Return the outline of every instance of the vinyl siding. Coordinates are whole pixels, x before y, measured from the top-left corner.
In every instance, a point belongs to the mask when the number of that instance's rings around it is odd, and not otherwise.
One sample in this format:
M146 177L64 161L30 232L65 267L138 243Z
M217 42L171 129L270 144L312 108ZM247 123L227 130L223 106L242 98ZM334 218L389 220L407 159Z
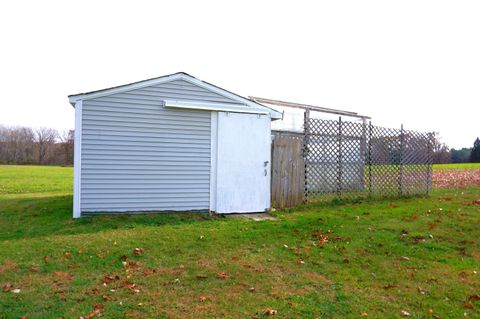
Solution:
M163 99L175 99L207 102L236 103L229 99L183 80L178 80L153 86L83 101L81 166L81 212L179 211L190 210L209 210L210 173L211 113L206 111L164 109L161 105Z

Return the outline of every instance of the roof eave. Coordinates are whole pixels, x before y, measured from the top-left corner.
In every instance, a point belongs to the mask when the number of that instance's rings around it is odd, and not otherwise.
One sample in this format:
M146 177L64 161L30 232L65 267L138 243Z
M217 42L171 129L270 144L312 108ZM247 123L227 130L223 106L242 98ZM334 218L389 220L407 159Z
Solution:
M272 119L283 119L283 113L234 93L204 81L198 79L184 72L179 72L173 74L123 85L101 90L71 95L68 96L70 103L73 107L78 100L87 100L127 91L157 84L181 79L209 90L246 105L255 108L264 108L268 109Z

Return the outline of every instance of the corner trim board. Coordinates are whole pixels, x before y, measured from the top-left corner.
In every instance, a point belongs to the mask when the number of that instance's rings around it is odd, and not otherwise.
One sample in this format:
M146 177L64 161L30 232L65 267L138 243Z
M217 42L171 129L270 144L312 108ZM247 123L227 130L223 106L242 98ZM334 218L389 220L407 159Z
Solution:
M84 101L80 100L75 103L75 125L74 148L74 185L73 208L73 218L77 218L81 217L81 156L82 134L82 116L83 102Z
M211 154L210 177L210 212L216 212L216 204L217 182L217 154L218 132L218 112L211 111L211 149L210 147Z

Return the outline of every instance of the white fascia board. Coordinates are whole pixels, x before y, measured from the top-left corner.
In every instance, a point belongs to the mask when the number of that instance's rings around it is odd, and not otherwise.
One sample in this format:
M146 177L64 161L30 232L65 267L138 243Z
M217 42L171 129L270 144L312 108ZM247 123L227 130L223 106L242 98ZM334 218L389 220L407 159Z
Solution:
M172 74L174 75L167 76L160 78L148 80L121 86L113 88L90 93L69 96L69 101L73 104L79 100L88 100L114 94L142 88L154 85L181 79L183 74Z
M282 113L268 107L262 105L243 97L237 95L188 75L184 73L179 73L154 79L147 80L118 87L85 94L81 94L69 96L69 102L73 105L80 100L87 100L124 92L137 89L181 79L190 83L206 89L213 92L253 108L257 109L261 108L266 110L270 114L272 119L282 119L283 115Z
M186 109L202 110L209 111L217 111L239 113L262 114L269 114L268 110L264 109L250 107L246 106L224 103L215 103L192 101L168 100L164 100L164 106L167 107Z
M264 106L248 99L229 92L225 90L195 78L186 76L184 74L183 80L204 88L210 91L221 95L227 98L237 101L250 107L258 109L260 107L263 109L267 110L267 113L270 113L272 119L280 119L283 117L283 113L277 111L270 108Z

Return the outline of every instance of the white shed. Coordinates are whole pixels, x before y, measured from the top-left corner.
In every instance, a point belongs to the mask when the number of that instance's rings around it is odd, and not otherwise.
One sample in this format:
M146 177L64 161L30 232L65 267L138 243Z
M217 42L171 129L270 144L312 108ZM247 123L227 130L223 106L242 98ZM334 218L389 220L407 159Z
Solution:
M132 212L184 211L209 211L218 213L253 212L262 212L270 207L271 120L281 119L282 113L183 73L177 73L165 76L102 90L69 96L69 101L75 108L74 203L72 216L79 217L84 214Z

